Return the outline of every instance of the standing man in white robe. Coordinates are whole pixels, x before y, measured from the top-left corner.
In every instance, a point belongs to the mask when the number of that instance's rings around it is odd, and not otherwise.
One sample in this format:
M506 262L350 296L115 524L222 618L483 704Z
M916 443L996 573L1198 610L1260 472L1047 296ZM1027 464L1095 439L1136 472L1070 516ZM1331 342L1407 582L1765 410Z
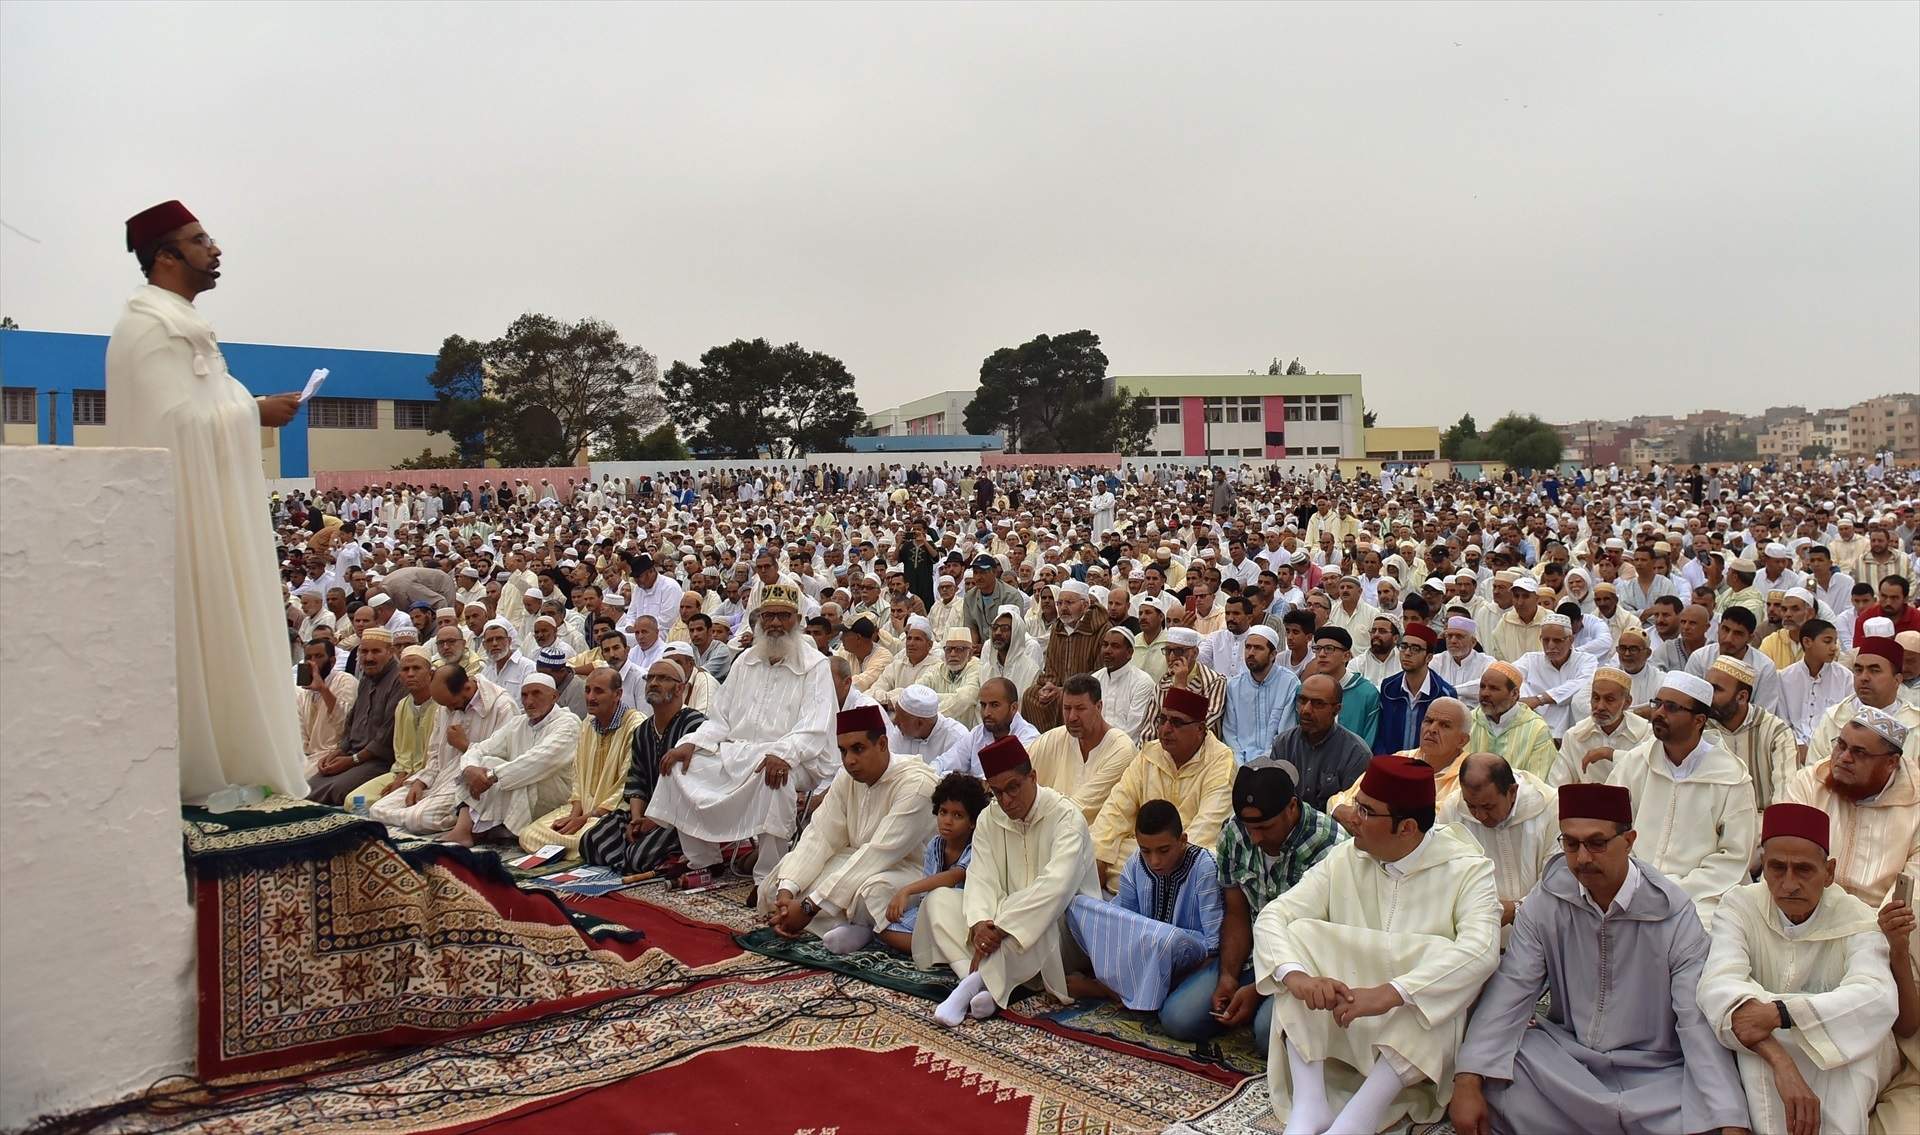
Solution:
M536 818L567 804L573 790L573 758L579 742L580 719L569 711L557 707L557 692L552 677L537 673L523 681L520 697L523 713L502 730L466 751L459 773L459 808L447 841L469 846L479 837L516 838Z
M1356 797L1352 840L1336 846L1295 885L1264 907L1254 924L1254 969L1259 993L1275 996L1268 1060L1269 1095L1276 1115L1285 1114L1290 1135L1368 1135L1405 1116L1424 1124L1443 1116L1468 1010L1498 961L1499 908L1492 865L1474 842L1452 825L1435 828L1434 770L1422 761L1397 755L1373 757Z
M1019 986L1037 976L1056 999L1068 999L1062 948L1066 911L1076 895L1101 898L1089 830L1079 808L1061 794L1038 784L1025 748L1011 736L985 748L979 756L994 803L978 819L973 842L973 857L963 889L940 888L926 894L913 932L913 955L916 966L925 969L944 961L962 981L934 1013L939 1022L953 1028L970 1015L980 1020L1011 1003Z
M172 483L175 506L175 606L181 796L198 801L229 784L262 785L297 799L308 793L296 706L286 693L286 627L263 469L261 429L285 426L300 410L297 393L254 398L229 372L213 329L193 305L194 298L218 285L222 249L179 201L168 201L137 214L126 222L126 242L148 282L135 292L111 334L106 355L107 445L169 449L173 455Z
M1737 1060L1753 1130L1807 1135L1845 1135L1867 1132L1874 1103L1900 1064L1892 1030L1898 1007L1887 938L1879 929L1875 910L1835 883L1828 815L1807 805L1784 802L1765 809L1761 839L1762 881L1735 887L1722 901L1711 933L1712 943L1697 993L1702 1014Z
M836 739L842 765L796 846L770 871L778 886L761 890L760 905L776 933L789 939L812 931L832 954L846 954L865 946L877 928L887 926L886 912L895 892L922 877L925 847L935 828L931 797L939 775L922 760L890 754L885 717L877 705L865 705L837 714Z
M723 843L752 838L759 844L754 873L756 886L763 886L771 869L789 849L797 821L796 795L811 795L816 786L811 760L827 752L837 704L828 660L796 630L801 596L791 585L776 583L760 589L752 646L737 656L702 725L662 758L660 780L646 815L677 830L691 871L707 872L720 863Z

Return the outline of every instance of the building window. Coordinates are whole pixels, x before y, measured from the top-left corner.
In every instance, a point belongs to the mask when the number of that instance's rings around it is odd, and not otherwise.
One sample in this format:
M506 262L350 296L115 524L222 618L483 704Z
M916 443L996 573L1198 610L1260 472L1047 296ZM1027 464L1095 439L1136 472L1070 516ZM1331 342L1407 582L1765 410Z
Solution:
M309 424L311 428L348 429L376 429L378 424L377 401L373 399L335 398L314 397L309 403L310 413Z
M1181 411L1181 398L1164 398L1150 399L1149 403L1155 410L1157 417L1157 423L1161 425L1180 425L1182 420Z
M1259 423L1261 419L1261 399L1257 396L1229 396L1204 399L1206 415L1209 422L1234 424L1245 423Z
M1323 421L1336 422L1340 420L1340 395L1313 395L1285 396L1284 402L1287 421Z
M30 388L4 388L4 424L15 424L32 425L37 423L37 390Z
M73 424L77 426L98 426L106 424L106 405L105 392L101 390L75 390L73 394Z
M394 426L396 430L430 430L430 414L437 403L431 400L407 400L395 399L394 404Z

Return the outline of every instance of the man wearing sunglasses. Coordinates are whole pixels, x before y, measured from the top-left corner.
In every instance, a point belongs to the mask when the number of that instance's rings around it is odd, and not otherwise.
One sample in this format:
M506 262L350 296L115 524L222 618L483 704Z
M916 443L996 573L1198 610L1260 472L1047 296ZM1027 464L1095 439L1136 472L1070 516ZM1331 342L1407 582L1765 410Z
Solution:
M1634 856L1636 802L1626 787L1610 784L1566 784L1557 790L1561 853L1550 859L1538 888L1521 905L1497 969L1481 993L1458 1055L1449 1114L1458 1135L1492 1135L1496 1132L1619 1131L1627 1135L1743 1131L1749 1122L1745 1096L1733 1058L1697 1008L1697 989L1710 944L1687 891L1651 864ZM1551 1016L1535 1015L1540 995L1551 991Z

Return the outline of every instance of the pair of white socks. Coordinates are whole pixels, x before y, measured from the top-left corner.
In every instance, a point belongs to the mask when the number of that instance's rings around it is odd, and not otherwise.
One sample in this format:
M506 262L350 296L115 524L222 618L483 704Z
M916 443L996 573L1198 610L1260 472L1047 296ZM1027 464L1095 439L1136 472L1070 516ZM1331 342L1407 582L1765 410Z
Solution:
M1363 1083L1338 1114L1334 1114L1327 1099L1324 1081L1324 1061L1305 1061L1290 1040L1285 1040L1292 1087L1292 1102L1283 1135L1376 1135L1385 1112L1404 1086L1399 1072L1383 1057L1376 1058Z
M991 993L984 988L984 978L976 971L963 978L957 987L934 1011L935 1020L947 1027L958 1027L969 1015L978 1020L992 1016L998 1009Z

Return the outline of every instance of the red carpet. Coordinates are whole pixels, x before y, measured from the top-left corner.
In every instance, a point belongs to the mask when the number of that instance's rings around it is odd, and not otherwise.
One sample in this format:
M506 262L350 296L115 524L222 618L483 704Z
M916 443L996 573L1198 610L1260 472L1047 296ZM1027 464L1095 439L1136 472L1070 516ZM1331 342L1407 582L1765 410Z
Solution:
M646 947L661 949L686 966L696 968L717 964L741 956L744 952L735 942L733 932L723 927L691 919L654 905L614 895L596 897L568 897L563 900L568 907L602 920L644 933Z
M441 1132L484 1132L505 1135L551 1135L555 1132L673 1132L679 1135L833 1130L839 1135L898 1135L907 1132L965 1135L1020 1135L1027 1131L1035 1097L1022 1090L981 1083L979 1075L910 1048L881 1052L840 1049L802 1052L743 1046L700 1054L684 1062L634 1079L526 1108L503 1117Z

